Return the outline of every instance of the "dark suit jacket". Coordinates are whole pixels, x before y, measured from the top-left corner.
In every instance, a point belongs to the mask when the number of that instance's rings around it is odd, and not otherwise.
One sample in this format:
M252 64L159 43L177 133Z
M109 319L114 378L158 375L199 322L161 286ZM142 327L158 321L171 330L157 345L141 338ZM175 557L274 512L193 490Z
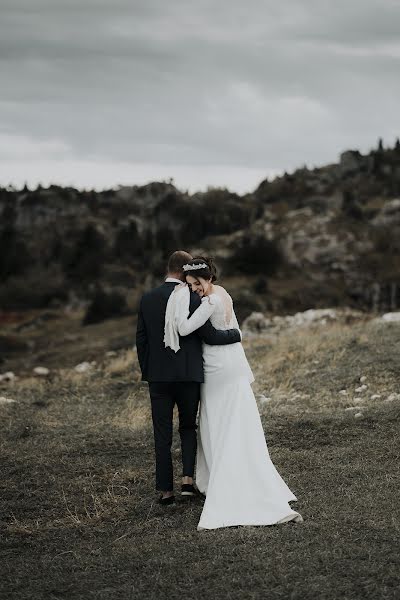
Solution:
M144 294L141 300L138 316L136 339L137 352L143 380L150 382L204 382L202 350L202 341L212 345L221 345L239 342L241 338L238 330L234 329L224 331L215 329L209 321L190 335L180 337L180 350L176 353L170 348L164 348L164 330L166 306L170 295L177 284L173 282L166 282L162 285ZM201 305L201 299L197 294L190 292L190 315Z

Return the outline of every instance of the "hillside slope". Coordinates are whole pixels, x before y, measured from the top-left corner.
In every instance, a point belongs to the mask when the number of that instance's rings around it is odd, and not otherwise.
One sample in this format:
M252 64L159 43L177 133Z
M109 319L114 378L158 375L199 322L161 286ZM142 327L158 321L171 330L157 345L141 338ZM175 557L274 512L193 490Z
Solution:
M134 311L141 292L161 279L168 254L179 247L216 256L223 282L236 298L238 314L242 319L255 310L283 313L314 307L347 305L367 310L394 310L400 304L400 142L393 149L380 146L365 156L355 150L343 152L338 163L314 169L303 168L270 181L264 180L253 193L241 196L219 188L191 195L176 189L171 183L154 183L141 187L135 186L97 192L51 186L47 189L0 190L0 308L4 311L77 305L85 306L99 291L113 291L127 299L129 311Z

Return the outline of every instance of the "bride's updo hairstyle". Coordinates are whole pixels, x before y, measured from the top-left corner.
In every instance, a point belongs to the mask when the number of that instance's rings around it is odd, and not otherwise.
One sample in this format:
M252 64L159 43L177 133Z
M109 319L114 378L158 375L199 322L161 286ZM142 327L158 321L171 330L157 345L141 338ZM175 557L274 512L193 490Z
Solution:
M187 263L188 266L203 265L207 266L202 268L196 269L184 269L184 276L190 275L196 278L200 277L206 280L211 280L213 284L217 279L217 271L214 263L212 257L200 257L202 256L194 258Z

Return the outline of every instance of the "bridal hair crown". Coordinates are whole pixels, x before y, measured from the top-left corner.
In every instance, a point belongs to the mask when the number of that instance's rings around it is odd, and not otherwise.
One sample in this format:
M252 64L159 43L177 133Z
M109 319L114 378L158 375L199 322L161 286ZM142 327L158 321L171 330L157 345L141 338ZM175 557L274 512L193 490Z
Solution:
M209 268L207 264L203 263L199 264L191 265L187 264L183 265L183 271L189 271L203 269L207 269Z

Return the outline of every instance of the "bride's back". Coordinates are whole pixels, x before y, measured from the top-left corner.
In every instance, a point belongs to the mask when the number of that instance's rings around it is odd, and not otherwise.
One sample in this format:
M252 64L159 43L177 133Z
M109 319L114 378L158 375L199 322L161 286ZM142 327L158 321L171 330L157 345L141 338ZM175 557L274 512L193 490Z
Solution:
M232 379L236 379L240 374L246 377L250 382L254 381L254 377L246 357L243 347L241 343L238 343L224 346L216 345L211 346L206 344L203 345L203 354L205 378L206 383L212 381L224 384ZM228 292L221 286L213 284L213 292L208 298L209 302L216 304L210 318L212 325L217 329L224 330L239 327L233 307L232 299Z
M211 295L217 296L220 301L217 306L215 310L211 316L211 321L214 326L219 329L227 329L232 327L233 315L233 304L231 296L229 294L222 286L213 284L213 294Z

